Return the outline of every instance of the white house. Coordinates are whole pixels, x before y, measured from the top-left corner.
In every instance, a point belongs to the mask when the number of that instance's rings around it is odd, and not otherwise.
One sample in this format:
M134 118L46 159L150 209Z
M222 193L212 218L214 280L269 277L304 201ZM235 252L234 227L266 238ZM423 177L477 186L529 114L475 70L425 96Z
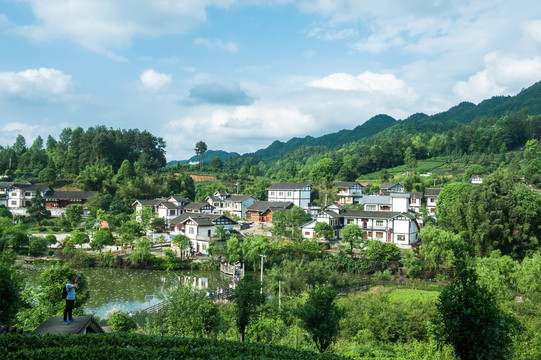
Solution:
M434 216L437 203L437 198L442 189L440 188L426 188L425 190L426 206L428 211L428 215L430 216Z
M470 183L476 185L482 184L484 175L473 174L470 179Z
M309 183L295 183L290 182L286 183L276 183L272 185L266 189L268 194L268 201L292 202L294 205L299 206L303 208L308 208L311 203L311 189L312 185Z
M214 209L214 207L210 204L206 202L192 202L185 204L183 207L183 212L186 213L203 213L212 214Z
M170 221L171 230L170 235L173 236L181 234L187 236L191 241L193 250L199 253L207 254L209 244L216 233L216 226L222 225L227 232L230 232L237 223L235 221L224 215L200 213L185 213Z
M253 204L257 201L254 197L247 195L243 195L229 194L224 191L216 191L213 196L208 196L206 200L208 203L214 207L213 213L218 214L229 214L237 217L243 219L245 215L247 208Z
M304 238L312 239L317 238L317 234L315 232L315 227L317 222L322 222L330 225L333 230L333 235L332 239L338 239L340 235L340 230L343 226L343 219L342 215L338 212L331 210L328 207L324 210L319 212L315 218L301 227L301 230Z
M360 183L356 182L350 182L336 181L335 184L339 190L337 196L338 194L338 202L341 204L355 204L360 203L363 196L363 187Z
M157 207L157 216L160 218L164 219L167 224L174 218L180 216L183 212L183 206L180 206L173 202L169 201L164 201L159 203Z
M386 196L382 195L368 195L363 197L361 202L364 206L364 210L369 211L377 211L400 212L409 212L409 203L410 193L392 193Z

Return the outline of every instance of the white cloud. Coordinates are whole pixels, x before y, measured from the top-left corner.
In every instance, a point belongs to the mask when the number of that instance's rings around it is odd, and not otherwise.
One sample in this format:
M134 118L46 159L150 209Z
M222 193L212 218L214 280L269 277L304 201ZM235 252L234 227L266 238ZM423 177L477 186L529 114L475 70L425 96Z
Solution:
M19 72L0 72L0 94L4 93L8 95L28 99L53 99L65 93L71 89L72 85L72 81L71 76L66 74L62 70L43 68L36 69L30 69Z
M184 33L206 20L206 8L210 6L223 7L229 7L234 0L212 0L190 1L167 0L155 1L140 0L122 1L98 0L80 0L76 1L64 0L26 0L30 5L37 21L33 24L26 26L20 26L13 31L38 41L46 41L59 38L67 38L91 50L121 61L126 59L114 53L111 49L115 49L129 47L134 36L158 36L166 34L179 34Z
M332 74L321 79L310 82L308 86L333 90L356 91L375 91L387 93L391 92L395 92L405 88L406 84L401 80L397 78L392 74L378 74L367 71L362 74L355 76L344 73L338 73Z
M484 58L485 69L480 71L473 75L466 81L461 81L456 84L453 90L454 93L459 99L477 102L495 95L509 94L514 93L518 89L532 85L533 82L541 78L541 56L526 58L515 56L507 56L497 52L487 54Z
M146 87L153 90L158 90L164 86L172 81L172 76L167 74L159 73L152 69L147 69L141 73L139 77L142 84Z
M205 46L211 48L216 48L234 53L238 52L238 46L233 42L225 42L220 39L216 39L212 40L200 37L194 40L195 45L200 45Z

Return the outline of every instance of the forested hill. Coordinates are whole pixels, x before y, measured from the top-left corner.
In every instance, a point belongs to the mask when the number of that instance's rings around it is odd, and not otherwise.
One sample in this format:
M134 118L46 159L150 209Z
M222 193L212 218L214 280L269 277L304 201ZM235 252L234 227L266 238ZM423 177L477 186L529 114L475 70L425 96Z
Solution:
M331 148L358 141L381 132L397 124L402 124L405 128L410 127L420 131L442 132L453 128L460 124L468 124L476 119L486 117L499 117L507 113L525 110L531 115L541 114L541 81L513 96L496 96L481 102L477 105L469 102L463 102L443 112L429 116L422 113L416 113L404 120L398 121L387 115L377 115L352 130L343 130L316 138L309 136L302 138L293 138L287 142L275 141L268 147L242 156L254 156L263 160L270 161L275 160L285 153L304 146L326 146Z
M220 150L209 150L204 153L203 158L203 162L208 164L213 158L217 157L225 163L229 157L235 158L240 156L240 154L233 152L228 152ZM191 163L199 163L199 155L195 155L187 160L175 160L167 162L167 166L173 166L177 164L183 165Z

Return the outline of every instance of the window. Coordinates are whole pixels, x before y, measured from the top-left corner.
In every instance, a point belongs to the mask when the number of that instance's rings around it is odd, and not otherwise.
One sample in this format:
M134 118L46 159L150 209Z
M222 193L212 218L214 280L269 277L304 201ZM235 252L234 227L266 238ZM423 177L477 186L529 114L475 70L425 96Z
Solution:
M384 224L383 220L377 220L376 222L376 226L383 226Z
M194 229L195 228L191 227L189 229L189 234L194 234Z
M288 191L287 194L288 197L291 197L292 196L292 192Z
M397 235L397 241L405 241L405 235Z
M348 225L353 223L353 220L351 219L347 219L346 222Z
M278 196L283 196L283 192L281 190L279 193L278 191Z
M371 211L377 210L376 209L376 205L366 205L366 210Z
M311 235L311 232L310 231L306 231L305 230L304 235L309 236Z
M382 205L380 209L383 211L390 211L390 206L386 205Z
M169 210L169 215L175 215L175 210Z
M383 237L383 232L376 232L376 238L378 239L382 239Z
M429 202L431 203L435 203L435 198L429 198Z
M26 191L25 196L29 197L27 196L31 196L31 192L27 192Z
M275 192L274 191L270 191L270 196L275 196Z
M16 192L12 192L11 195L13 197L17 196L17 193Z
M17 202L15 201L11 201L11 205L14 206L16 206Z

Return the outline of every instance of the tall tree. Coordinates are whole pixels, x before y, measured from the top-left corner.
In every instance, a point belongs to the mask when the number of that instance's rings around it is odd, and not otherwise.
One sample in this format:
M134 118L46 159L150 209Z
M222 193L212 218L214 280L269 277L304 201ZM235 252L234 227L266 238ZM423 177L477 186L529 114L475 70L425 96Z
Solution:
M437 306L437 314L433 321L432 331L438 344L449 344L453 347L456 354L461 360L472 359L503 359L510 358L510 346L513 340L513 335L521 331L522 325L511 315L500 309L492 293L485 287L479 284L476 272L469 264L474 254L473 247L469 244L459 241L453 242L455 276L451 283L444 288L440 294Z
M36 222L38 222L43 219L51 216L50 211L46 209L45 203L46 203L43 197L39 188L36 188L33 196L31 200L31 206L27 210L30 219Z
M199 159L199 164L200 170L202 169L203 165L203 155L207 150L207 144L205 143L206 142L201 141L197 142L194 149L197 155L199 155L200 161Z
M353 248L361 248L365 240L364 237L364 231L358 226L354 224L350 224L345 226L342 232L342 238L343 242L348 243L350 246L349 254L353 254Z
M234 311L237 329L241 337L241 341L245 342L245 331L250 322L257 310L257 308L265 302L265 297L261 291L262 284L258 281L253 280L246 277L239 281L234 292L235 297L234 304Z
M309 332L319 352L322 353L335 341L340 330L339 320L345 315L343 310L335 304L337 293L336 291L328 289L319 286L308 292L308 298L305 304L295 310L295 314L300 319L302 328Z

